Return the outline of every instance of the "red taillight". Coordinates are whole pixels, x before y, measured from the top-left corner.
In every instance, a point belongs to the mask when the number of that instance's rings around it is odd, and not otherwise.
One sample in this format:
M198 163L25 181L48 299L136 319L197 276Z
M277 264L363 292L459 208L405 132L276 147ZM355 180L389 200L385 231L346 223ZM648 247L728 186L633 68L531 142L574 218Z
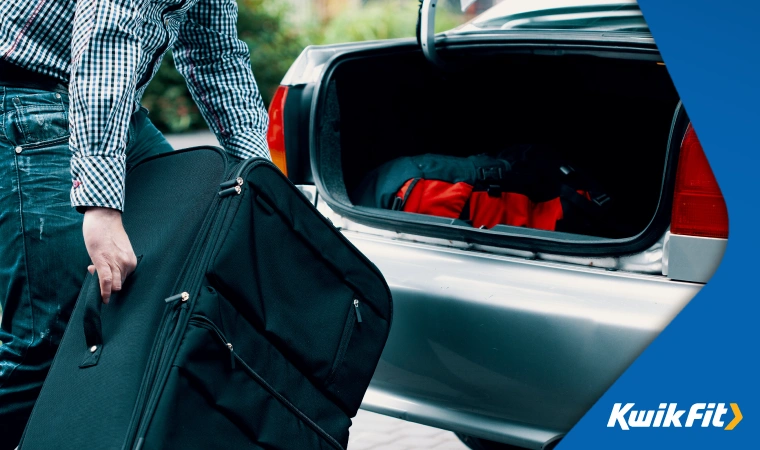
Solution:
M267 134L267 139L272 160L274 164L278 166L283 173L287 176L287 171L285 147L284 124L284 111L288 90L288 86L279 86L271 102L269 110L269 128Z
M728 215L725 202L715 177L710 167L701 145L693 128L690 123L682 143L677 170L671 226L671 232L675 234L719 238L728 238Z

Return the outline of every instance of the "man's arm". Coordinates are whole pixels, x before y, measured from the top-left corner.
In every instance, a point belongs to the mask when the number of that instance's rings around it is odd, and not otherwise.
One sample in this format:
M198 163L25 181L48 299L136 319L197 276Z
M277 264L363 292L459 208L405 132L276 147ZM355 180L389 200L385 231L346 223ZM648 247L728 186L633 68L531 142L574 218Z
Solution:
M141 48L136 32L139 28L139 17L131 0L78 0L72 35L72 59L70 83L71 165L73 184L71 195L72 206L85 211L83 231L85 243L93 265L89 269L98 271L103 300L107 302L112 290L119 291L126 276L136 267L136 258L122 225L120 212L123 208L126 137L133 105L137 69Z
M190 91L204 118L223 146L231 155L244 159L254 156L270 157L266 138L268 116L251 70L249 48L237 36L237 6L235 0L202 0L188 12L187 18L180 26L178 39L173 49L177 69L185 77Z

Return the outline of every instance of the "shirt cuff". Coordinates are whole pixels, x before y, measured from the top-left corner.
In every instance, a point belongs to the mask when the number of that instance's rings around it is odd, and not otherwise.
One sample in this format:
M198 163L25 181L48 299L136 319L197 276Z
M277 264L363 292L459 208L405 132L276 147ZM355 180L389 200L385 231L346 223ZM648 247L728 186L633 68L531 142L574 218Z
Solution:
M263 133L251 132L235 133L224 141L222 143L226 151L233 156L244 160L253 157L262 157L271 160L271 158L267 142L266 137Z
M112 157L90 156L81 157L73 156L71 160L72 185L71 194L71 203L78 211L83 212L86 207L104 207L123 211L124 194L125 163L124 158Z

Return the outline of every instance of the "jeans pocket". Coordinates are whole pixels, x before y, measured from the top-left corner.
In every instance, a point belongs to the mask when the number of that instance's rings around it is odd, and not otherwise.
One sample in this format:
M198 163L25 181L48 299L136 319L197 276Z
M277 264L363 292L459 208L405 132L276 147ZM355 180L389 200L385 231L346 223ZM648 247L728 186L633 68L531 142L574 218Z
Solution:
M50 212L54 209L71 210L70 192L72 185L70 165L71 154L68 142L68 137L62 137L23 146L23 151L16 155L16 163L21 170L20 180L22 198L27 212Z
M64 142L69 136L69 128L67 108L60 94L39 91L41 92L33 94L22 94L12 97L14 108L9 118L13 125L9 131L14 135L9 137L11 141L25 148L35 148Z

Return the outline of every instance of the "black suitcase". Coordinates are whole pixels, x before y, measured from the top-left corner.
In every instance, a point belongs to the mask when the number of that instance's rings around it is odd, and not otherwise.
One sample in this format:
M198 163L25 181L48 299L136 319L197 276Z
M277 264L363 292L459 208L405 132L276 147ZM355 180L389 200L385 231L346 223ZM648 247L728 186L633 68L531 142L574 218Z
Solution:
M128 174L123 222L140 262L120 293L113 295L108 305L101 305L97 277L88 275L60 347L27 426L20 448L24 450L47 449L341 449L347 446L348 429L372 377L389 332L392 310L390 292L379 270L342 236L268 160L254 158L230 167L222 151L214 148L196 148L155 157L133 168Z

